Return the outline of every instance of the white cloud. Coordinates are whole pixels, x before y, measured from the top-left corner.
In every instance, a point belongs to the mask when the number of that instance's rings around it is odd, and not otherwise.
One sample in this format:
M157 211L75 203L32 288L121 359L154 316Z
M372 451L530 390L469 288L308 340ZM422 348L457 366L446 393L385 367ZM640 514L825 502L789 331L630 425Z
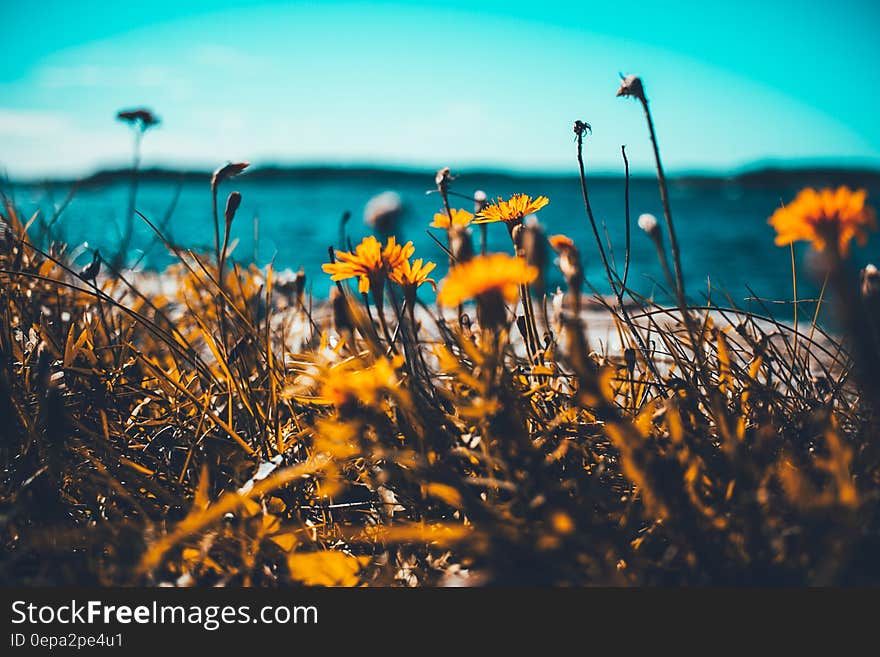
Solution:
M39 110L27 110L0 108L0 138L41 138L47 136L56 136L68 129L71 123L68 117L62 113Z

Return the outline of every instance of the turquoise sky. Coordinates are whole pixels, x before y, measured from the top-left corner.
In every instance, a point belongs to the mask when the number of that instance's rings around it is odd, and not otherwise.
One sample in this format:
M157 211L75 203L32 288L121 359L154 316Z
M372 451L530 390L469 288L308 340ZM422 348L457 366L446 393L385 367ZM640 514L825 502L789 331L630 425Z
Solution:
M593 124L588 153L593 170L619 170L619 145L626 144L635 170L650 167L650 148L641 112L634 102L615 98L619 72L641 74L652 106L666 163L671 170L728 170L759 161L831 161L845 164L880 165L880 71L880 3L850 0L798 2L744 0L734 3L615 0L611 2L344 2L294 3L157 0L149 3L0 0L3 46L0 62L0 166L12 177L80 173L128 162L131 135L112 118L120 107L151 106L164 122L144 142L144 163L213 167L228 160L245 159L257 163L376 163L436 167L573 171L572 121L578 117Z

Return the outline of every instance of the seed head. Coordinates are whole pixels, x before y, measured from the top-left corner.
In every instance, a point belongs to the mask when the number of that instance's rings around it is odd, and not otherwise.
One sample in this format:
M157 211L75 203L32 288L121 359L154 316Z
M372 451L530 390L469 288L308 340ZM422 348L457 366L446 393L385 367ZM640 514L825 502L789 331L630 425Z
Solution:
M638 226L651 237L655 237L659 232L659 225L657 219L653 214L647 213L642 213L638 219Z
M488 203L488 197L485 191L481 190L476 190L473 195L474 201L475 214L479 214L485 208Z

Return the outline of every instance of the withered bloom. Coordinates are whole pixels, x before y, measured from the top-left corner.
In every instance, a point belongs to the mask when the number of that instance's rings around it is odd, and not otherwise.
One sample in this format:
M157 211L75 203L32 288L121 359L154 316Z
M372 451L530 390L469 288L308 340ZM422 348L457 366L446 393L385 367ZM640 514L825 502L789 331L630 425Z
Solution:
M451 182L452 178L449 167L445 167L437 171L435 178L435 183L439 192L444 196L448 193L449 183Z
M631 97L636 98L644 102L646 100L642 81L638 76L631 74L623 76L621 85L616 94L619 97Z
M581 290L584 279L583 271L579 251L572 240L564 235L554 235L549 238L549 242L558 255L558 264L561 272L565 278L572 304L572 311L577 315L581 312Z
M142 132L144 132L150 128L160 123L160 119L151 111L145 108L136 108L138 109L122 110L117 113L117 120L129 123Z
M230 162L216 170L212 175L211 184L212 189L216 190L221 183L228 179L238 175L251 165L249 162Z
M575 120L573 127L573 130L576 136L583 137L587 133L592 133L591 125L589 123L579 120Z

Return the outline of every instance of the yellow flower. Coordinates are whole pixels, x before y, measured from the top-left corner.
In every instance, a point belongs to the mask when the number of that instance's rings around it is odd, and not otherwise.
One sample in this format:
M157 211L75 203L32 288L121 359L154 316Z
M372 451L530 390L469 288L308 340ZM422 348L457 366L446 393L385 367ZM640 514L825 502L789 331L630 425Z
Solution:
M364 362L358 359L347 360L335 365L322 374L320 384L319 401L332 404L338 408L347 408L358 402L366 406L375 405L380 401L385 393L392 392L401 384L395 371L402 365L402 357L398 356L393 360L381 358L371 365L364 367Z
M373 236L367 236L357 246L354 253L348 252L336 252L337 263L326 263L321 267L325 273L331 274L331 280L338 281L354 278L358 278L358 288L361 293L368 293L371 288L371 283L377 287L381 287L387 274L399 268L415 251L411 241L403 245L398 244L393 236L389 238L384 249L379 241Z
M504 201L499 198L495 204L489 205L481 211L475 224L491 223L502 221L508 223L518 223L527 215L537 212L549 203L549 198L542 196L533 199L529 196L524 194L515 194L509 200Z
M434 282L427 277L435 268L436 264L432 262L427 262L423 264L423 259L419 258L410 263L409 260L405 260L402 264L390 273L389 277L395 282L405 288L415 289L427 282Z
M845 185L835 190L828 188L820 190L809 188L802 190L790 204L777 210L769 220L777 233L775 240L776 245L786 245L799 240L810 241L817 250L824 250L829 242L835 243L840 253L844 255L848 253L850 242L854 237L861 246L867 242L867 229L876 230L876 216L872 208L865 203L867 192L863 189L854 192Z
M466 227L470 224L474 217L472 213L462 209L451 209L451 222L449 216L445 212L435 213L433 221L430 225L431 227L448 229L454 226Z
M442 283L438 296L439 303L448 307L457 307L465 300L493 293L500 294L506 302L516 301L520 285L532 282L538 276L538 269L527 264L522 258L509 256L505 254L492 254L474 258L466 263L453 267Z
M411 241L403 245L397 244L395 236L390 236L382 253L382 258L388 271L391 272L401 267L406 260L413 255L415 249Z

